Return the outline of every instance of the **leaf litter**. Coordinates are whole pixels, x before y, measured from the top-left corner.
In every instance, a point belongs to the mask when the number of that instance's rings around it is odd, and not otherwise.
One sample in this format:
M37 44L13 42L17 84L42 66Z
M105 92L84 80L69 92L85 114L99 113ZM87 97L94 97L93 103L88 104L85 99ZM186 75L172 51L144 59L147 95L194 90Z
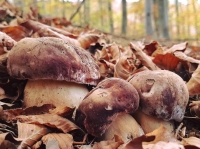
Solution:
M64 148L113 149L117 148L121 149L140 148L148 149L167 148L200 148L199 144L200 140L200 129L199 125L200 121L200 105L199 90L200 86L199 75L199 59L198 55L200 55L199 47L192 46L185 42L172 45L157 41L129 41L124 44L119 42L121 39L109 34L105 34L97 30L90 29L89 27L82 28L74 26L69 22L60 18L53 18L49 20L53 25L45 24L45 18L38 20L37 15L37 10L32 8L28 14L24 14L25 18L20 18L18 14L17 8L6 1L0 5L0 8L5 8L10 11L1 10L1 14L5 19L9 16L13 16L13 20L6 22L0 24L0 95L1 102L0 115L0 148L40 148L44 147L49 148ZM150 133L132 139L128 142L123 142L120 136L116 136L111 140L101 140L87 133L82 122L81 126L74 118L74 113L77 116L75 107L73 108L65 106L55 106L52 104L45 104L39 107L35 106L27 108L23 106L24 88L28 80L20 80L10 77L6 68L6 62L9 52L19 41L26 37L36 38L45 37L55 37L71 43L84 49L89 52L94 58L96 63L100 69L101 80L112 77L119 78L126 80L134 74L144 70L169 70L181 76L188 88L190 96L190 100L185 113L185 117L180 123L175 122L176 129L171 133L163 126L161 126ZM96 86L88 86L89 91ZM79 118L83 120L82 114Z

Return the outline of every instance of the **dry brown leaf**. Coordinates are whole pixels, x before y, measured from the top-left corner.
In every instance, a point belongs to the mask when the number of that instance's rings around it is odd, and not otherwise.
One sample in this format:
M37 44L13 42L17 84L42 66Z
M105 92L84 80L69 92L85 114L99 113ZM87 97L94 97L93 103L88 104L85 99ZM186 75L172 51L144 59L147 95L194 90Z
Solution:
M200 60L195 59L186 55L185 53L178 51L177 51L173 53L174 55L175 56L180 59L191 63L195 63L200 64Z
M200 139L195 137L190 137L188 138L184 138L183 137L182 142L184 146L191 145L195 147L196 147L200 148Z
M50 133L42 137L42 139L41 139L46 146L48 149L49 147L47 147L48 146L48 142L50 145L50 142L56 142L54 141L58 142L59 149L73 149L73 139L72 135L68 134L60 133Z
M35 115L47 113L50 111L48 110L55 108L55 106L50 104L46 104L40 107L37 107L35 106L24 109L20 108L14 109L10 109L1 111L0 118L1 116L1 120L2 119L9 122L10 121L15 120L16 118L16 116L23 115Z
M154 144L160 141L169 142L175 142L177 141L173 133L168 131L165 127L161 125L159 128L150 133L146 134L146 136L155 136L155 139L153 141L149 142L143 142L144 145L149 144Z
M102 78L110 77L113 76L114 70L114 64L111 63L107 61L102 59L103 60L99 60L98 64L100 73Z
M54 109L51 109L49 112L49 114L54 114L58 115L62 117L66 117L64 118L70 117L71 118L75 109L76 108L72 108L65 106L58 106Z
M16 108L18 109L13 109L3 110L1 111L0 118L5 121L9 122L15 119L16 117L16 116L20 115L23 110L22 108Z
M15 117L18 119L22 122L26 123L35 124L40 124L45 125L50 127L59 129L63 131L65 133L66 133L73 130L77 129L81 129L72 122L67 119L64 118L54 114L42 114L40 115L26 116L22 115Z
M18 138L16 138L16 140L21 141L22 141L18 148L20 149L22 148L31 147L33 145L42 138L42 137L50 132L49 129L48 129L44 126L43 125L29 124L18 122L17 121L18 129Z
M81 34L78 38L78 42L79 42L81 47L84 49L88 49L92 43L96 43L98 40L100 36L96 34Z
M123 142L117 142L110 140L108 141L102 141L98 143L96 142L95 141L94 145L92 149L117 149L121 144L122 146Z
M155 138L155 136L146 136L144 135L139 137L137 138L136 138L131 141L120 146L119 147L118 149L143 149L142 144L142 142L145 142L143 141L148 142L153 141Z
M7 27L1 27L0 30L1 31L5 33L9 36L16 41L18 41L24 38L29 36L29 31L25 28L22 26L9 26Z
M142 47L138 44L137 45L133 43L130 43L130 46L133 52L136 56L141 62L142 64L151 70L160 70L160 68L155 65L157 64L154 64L150 57L142 51Z
M168 53L166 54L158 54L154 57L153 62L162 69L173 71L177 68L178 63L182 61L181 60L173 55L173 54Z
M187 42L183 42L183 43L176 44L174 45L170 48L166 50L165 50L163 54L172 53L174 53L176 51L180 51L184 52L188 45L188 43Z
M154 56L158 54L162 54L163 53L163 49L162 48L158 43L157 41L153 41L149 44L145 45L144 50L143 50L147 55L151 56L155 57Z
M40 114L49 113L49 111L55 109L56 107L52 104L45 104L41 106L36 106L30 107L23 109L23 111L19 114L24 115L39 115Z
M184 146L178 143L172 142L168 142L160 141L154 144L143 145L143 149L185 149Z
M123 57L120 57L116 64L114 68L114 77L116 77L121 78L126 80L129 76L130 77L137 68L137 66L135 64L135 58L133 57L121 56Z
M195 95L200 94L200 63L197 68L192 75L192 76L188 82L187 81L187 85L186 83L189 93L189 95Z
M189 104L190 108L190 113L194 116L198 116L200 119L200 101L193 101Z
M14 149L17 147L14 145L14 141L12 140L14 140L12 136L8 133L1 133L0 136L0 148L2 149L6 149L10 148Z

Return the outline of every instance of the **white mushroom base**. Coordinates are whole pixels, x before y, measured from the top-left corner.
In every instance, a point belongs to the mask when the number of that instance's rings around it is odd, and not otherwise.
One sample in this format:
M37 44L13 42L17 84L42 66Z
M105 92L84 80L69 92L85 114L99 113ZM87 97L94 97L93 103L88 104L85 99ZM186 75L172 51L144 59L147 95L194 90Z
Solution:
M67 106L71 108L78 107L81 102L87 94L89 92L86 86L82 84L78 84L76 83L63 81L49 80L29 80L26 85L25 87L24 94L24 106L27 107L37 106L41 106L45 104L53 104L56 106Z

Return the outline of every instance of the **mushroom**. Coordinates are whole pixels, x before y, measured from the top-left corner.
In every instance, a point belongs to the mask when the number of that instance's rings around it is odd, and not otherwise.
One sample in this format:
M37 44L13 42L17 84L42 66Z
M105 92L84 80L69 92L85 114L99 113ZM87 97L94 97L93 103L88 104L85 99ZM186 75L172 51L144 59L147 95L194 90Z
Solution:
M14 78L21 79L29 79L24 92L24 100L25 106L38 106L47 103L58 105L67 106L71 107L74 106L78 107L75 103L79 104L86 94L88 93L87 86L82 84L98 85L97 84L99 81L100 76L99 69L93 58L90 53L83 49L79 47L72 45L72 43L64 41L62 39L51 37L44 37L40 38L25 38L21 40L13 47L9 53L7 63L7 69L10 76Z
M143 112L148 115L154 116L166 120L175 120L179 122L183 119L187 104L189 99L189 95L187 87L185 83L182 79L181 77L174 73L166 70L157 70L153 71L147 70L135 74L128 79L129 82L135 87L139 94L140 98L140 105L142 112Z
M111 124L107 130L105 132L102 137L103 140L112 140L115 136L116 135L120 137L124 143L128 142L133 139L138 137L144 135L144 132L140 125L137 122L131 115L126 113L121 113L123 114L119 114L115 120Z
M173 132L175 129L174 122L173 120L169 121L167 121L163 120L163 119L148 115L144 113L139 109L134 113L132 115L134 118L139 124L143 130L145 134L149 133L159 128L161 125L165 127L169 132Z
M133 85L122 79L118 78L107 78L100 82L97 86L97 87L90 91L86 96L79 106L78 111L84 115L85 117L84 121L84 125L86 129L91 135L96 136L101 136L111 124L117 118L118 114L123 113L132 113L136 111L139 105L139 97L138 93L134 87Z

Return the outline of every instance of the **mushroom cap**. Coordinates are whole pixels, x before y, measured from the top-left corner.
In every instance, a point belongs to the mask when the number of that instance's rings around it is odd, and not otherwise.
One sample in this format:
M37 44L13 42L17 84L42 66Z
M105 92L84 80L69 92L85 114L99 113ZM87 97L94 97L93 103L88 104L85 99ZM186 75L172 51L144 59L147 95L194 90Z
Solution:
M136 90L133 85L122 79L118 78L107 78L109 79L105 79L98 84L97 87L90 91L86 96L79 106L78 110L85 116L84 125L87 131L91 134L95 136L101 136L110 125L116 118L119 113L132 113L136 111L139 105L139 96Z
M99 82L100 74L98 66L93 58L89 52L81 48L71 44L70 42L63 41L62 39L51 37L42 37L40 38L25 38L19 41L11 50L8 56L7 66L8 72L12 77L19 79L30 79L35 80L39 79L64 80L72 82L87 84L95 85Z
M183 119L186 107L189 99L189 95L187 87L184 81L176 74L170 71L164 70L159 70L151 71L147 70L135 74L128 80L137 90L139 94L140 98L140 103L141 111L149 115L164 119L165 120L172 120L180 121Z

